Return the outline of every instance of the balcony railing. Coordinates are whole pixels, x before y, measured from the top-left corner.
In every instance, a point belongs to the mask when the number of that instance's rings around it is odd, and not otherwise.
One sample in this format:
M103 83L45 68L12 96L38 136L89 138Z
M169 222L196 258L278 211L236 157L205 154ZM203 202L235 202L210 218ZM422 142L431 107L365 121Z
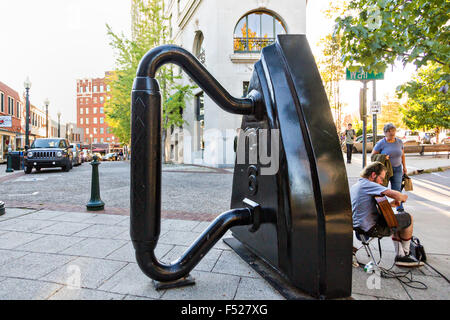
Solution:
M265 47L274 43L275 42L275 38L255 38L257 37L249 38L245 38L235 37L234 40L234 52L237 53L255 53L259 52Z

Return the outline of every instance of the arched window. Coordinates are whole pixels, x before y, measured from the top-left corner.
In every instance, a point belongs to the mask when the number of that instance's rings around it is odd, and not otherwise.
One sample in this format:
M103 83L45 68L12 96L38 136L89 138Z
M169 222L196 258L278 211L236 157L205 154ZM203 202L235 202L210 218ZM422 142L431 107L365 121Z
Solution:
M264 11L255 11L244 16L237 24L234 31L234 52L260 52L264 47L274 43L277 34L286 34L286 29L280 19L268 12Z

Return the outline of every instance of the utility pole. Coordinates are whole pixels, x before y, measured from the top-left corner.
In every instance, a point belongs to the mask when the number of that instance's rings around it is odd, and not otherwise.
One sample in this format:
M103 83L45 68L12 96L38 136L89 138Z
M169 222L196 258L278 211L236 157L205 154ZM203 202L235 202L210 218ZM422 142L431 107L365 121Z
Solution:
M372 137L373 143L373 148L374 148L377 142L377 113L373 113L373 133L373 139ZM372 100L375 101L376 101L376 81L374 78L373 83L373 96Z
M363 82L363 87L360 92L360 115L362 119L363 123L363 138L362 157L362 167L364 168L366 165L367 142L367 103L366 105L367 97L367 79L361 82Z

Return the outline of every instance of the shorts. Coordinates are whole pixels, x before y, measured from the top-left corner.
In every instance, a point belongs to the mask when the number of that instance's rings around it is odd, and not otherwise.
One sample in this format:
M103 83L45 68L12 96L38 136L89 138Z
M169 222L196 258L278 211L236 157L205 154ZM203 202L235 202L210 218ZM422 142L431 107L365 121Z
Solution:
M398 226L395 231L388 227L384 219L385 218L380 218L374 226L366 232L363 233L371 237L384 237L391 236L394 232L402 230L410 226L411 224L411 218L410 213L405 212L395 214L398 224Z

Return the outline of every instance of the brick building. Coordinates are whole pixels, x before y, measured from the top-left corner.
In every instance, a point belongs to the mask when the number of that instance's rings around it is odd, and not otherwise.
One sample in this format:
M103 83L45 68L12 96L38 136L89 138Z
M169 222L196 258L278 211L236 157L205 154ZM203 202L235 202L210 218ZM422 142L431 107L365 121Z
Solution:
M77 127L82 128L83 129L84 137L83 144L111 144L118 141L112 133L106 121L106 116L104 110L104 104L108 97L109 87L106 83L106 77L111 74L109 72L105 72L105 78L93 78L77 79Z
M0 126L0 162L2 162L6 159L6 155L9 146L14 150L23 147L25 137L21 122L24 122L23 109L24 111L23 103L17 91L0 81L0 115L3 119L8 121L8 127ZM9 121L9 117L11 117L11 121ZM9 126L10 122L12 126ZM4 123L6 126L6 121Z

